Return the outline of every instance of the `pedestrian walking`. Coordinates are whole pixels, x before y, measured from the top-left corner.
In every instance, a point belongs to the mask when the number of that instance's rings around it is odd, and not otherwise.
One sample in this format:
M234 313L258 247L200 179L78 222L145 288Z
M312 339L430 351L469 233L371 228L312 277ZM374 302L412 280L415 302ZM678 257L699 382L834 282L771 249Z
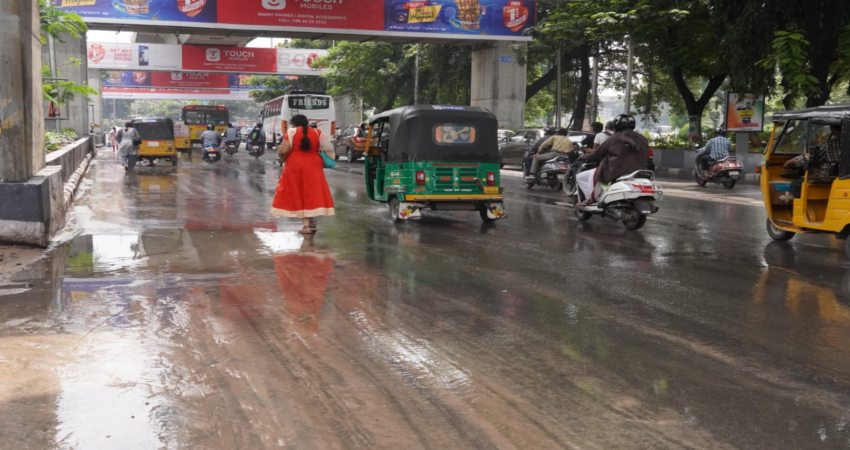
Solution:
M274 197L271 214L278 217L297 218L302 219L303 227L298 231L306 236L315 233L317 229L315 218L321 216L331 216L335 214L333 200L323 170L323 162L320 152L333 153L326 139L322 142L317 131L309 127L307 116L299 114L292 117L290 123L294 129L288 140L283 140L278 150L281 158L285 163Z
M136 160L138 153L138 148L141 142L141 138L138 132L133 126L131 122L126 122L124 128L118 132L117 138L119 141L119 155L121 158L125 170L133 170L135 166Z
M108 134L108 141L113 150L113 152L117 152L118 148L118 140L117 138L118 130L117 128L113 126Z

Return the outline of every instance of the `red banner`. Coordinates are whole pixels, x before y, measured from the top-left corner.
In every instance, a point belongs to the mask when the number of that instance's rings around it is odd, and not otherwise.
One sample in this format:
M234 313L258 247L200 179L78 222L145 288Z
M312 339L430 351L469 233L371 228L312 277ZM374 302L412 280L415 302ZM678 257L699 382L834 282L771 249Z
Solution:
M193 70L239 72L250 72L273 73L277 72L277 49L257 48L204 46L182 45L183 57L183 70Z
M230 87L229 82L229 75L225 73L193 72L151 72L152 86L157 87L192 88L221 88L226 89Z
M384 30L384 1L318 0L264 0L252 2L246 2L242 0L218 0L218 22L223 23L282 26L326 29L331 28L367 30Z

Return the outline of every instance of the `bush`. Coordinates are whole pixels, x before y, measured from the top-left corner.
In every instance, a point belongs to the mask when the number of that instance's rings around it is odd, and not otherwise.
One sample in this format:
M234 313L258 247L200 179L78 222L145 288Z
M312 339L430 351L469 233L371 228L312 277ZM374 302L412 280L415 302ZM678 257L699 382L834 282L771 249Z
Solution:
M46 153L50 153L74 142L78 139L78 133L73 129L67 128L61 131L45 131L45 149Z

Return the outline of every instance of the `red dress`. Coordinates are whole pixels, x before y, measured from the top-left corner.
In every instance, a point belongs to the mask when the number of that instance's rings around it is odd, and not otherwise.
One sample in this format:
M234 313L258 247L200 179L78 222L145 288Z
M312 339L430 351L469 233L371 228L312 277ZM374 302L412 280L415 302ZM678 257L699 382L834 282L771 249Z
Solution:
M274 197L271 212L273 216L293 218L304 218L334 215L334 205L327 182L324 175L322 159L319 153L319 136L315 129L308 128L308 138L310 142L310 149L306 151L301 150L300 145L303 128L299 127L291 140L292 149L287 158Z

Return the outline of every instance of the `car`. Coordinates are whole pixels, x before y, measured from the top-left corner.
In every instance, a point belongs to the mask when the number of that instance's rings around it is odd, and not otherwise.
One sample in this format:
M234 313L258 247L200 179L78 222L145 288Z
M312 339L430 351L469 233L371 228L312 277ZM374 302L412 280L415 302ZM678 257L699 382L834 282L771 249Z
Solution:
M507 139L514 135L515 133L514 131L506 129L498 129L497 132L498 142L503 142Z
M539 139L545 134L542 128L528 128L518 130L515 134L503 140L499 147L502 159L502 165L522 165L523 157L526 151Z
M336 155L346 155L349 162L353 162L362 157L365 152L366 135L366 131L358 125L350 125L341 131L338 136L334 141L334 147Z

